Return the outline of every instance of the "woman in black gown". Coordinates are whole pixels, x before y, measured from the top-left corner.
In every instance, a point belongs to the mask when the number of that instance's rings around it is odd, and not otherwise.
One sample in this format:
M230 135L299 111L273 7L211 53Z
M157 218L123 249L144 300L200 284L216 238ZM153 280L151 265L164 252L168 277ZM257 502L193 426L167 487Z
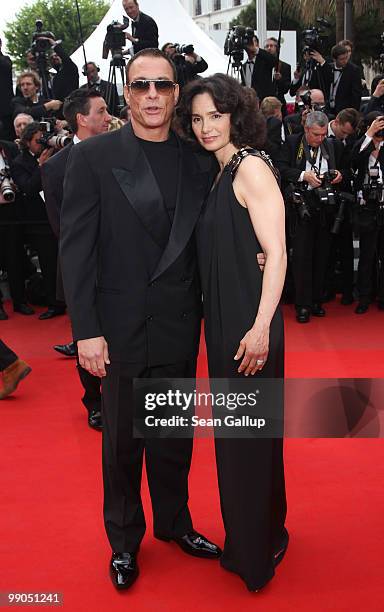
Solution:
M210 378L234 378L252 375L269 378L284 378L284 336L282 316L278 306L283 286L286 268L284 220L284 206L274 170L268 158L257 150L265 139L265 125L258 111L257 99L253 90L241 86L236 80L223 74L195 81L186 88L179 110L179 123L184 134L215 155L221 169L205 205L197 229L198 250L203 293L205 330ZM215 438L215 446L221 507L226 536L221 563L223 567L240 575L250 591L260 590L273 576L276 565L281 561L288 544L288 533L284 527L286 511L282 439L239 439ZM265 268L263 273L256 261L259 252L265 252Z

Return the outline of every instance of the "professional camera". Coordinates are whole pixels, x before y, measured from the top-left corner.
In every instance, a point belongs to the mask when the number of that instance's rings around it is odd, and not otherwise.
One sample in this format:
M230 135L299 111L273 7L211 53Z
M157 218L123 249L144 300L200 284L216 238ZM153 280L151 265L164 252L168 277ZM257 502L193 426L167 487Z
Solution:
M193 44L181 45L176 43L174 46L176 55L177 54L190 54L194 53L194 48Z
M53 39L55 38L53 33L49 31L43 31L43 21L39 19L35 22L36 27L36 31L33 33L32 38L31 50L35 53L44 53L48 52L51 48L51 43L47 40L48 38Z
M355 202L355 198L352 194L345 192L338 193L339 206L331 231L331 233L335 235L339 233L343 222L345 218L345 211L348 203L352 204Z
M58 134L55 128L56 119L52 118L53 119L46 119L40 122L40 129L43 133L43 135L38 141L39 144L42 144L45 149L48 148L61 149L68 145L72 140L72 138L65 134Z
M314 26L308 29L301 32L302 43L303 47L303 52L308 51L308 52L315 51L321 52L325 42L329 36L329 29L332 25L325 19L320 17L316 19L318 27Z
M103 50L102 55L103 59L107 59L109 51L114 59L116 56L123 57L123 48L125 45L125 36L124 31L129 25L129 18L124 15L122 24L115 20L107 26L107 32L103 44Z
M298 106L300 111L306 109L312 111L319 111L324 112L325 106L318 103L313 103L311 97L311 91L307 91L300 95L301 104L299 101Z
M322 175L322 177L318 177L321 179L322 183L320 187L316 188L315 192L323 205L327 204L331 206L335 206L337 202L337 192L331 182L336 178L337 174L337 170L329 170Z
M240 65L243 59L244 51L250 43L251 44L255 35L252 28L239 25L233 27L227 34L224 45L224 53L232 58L234 65Z
M365 201L375 204L382 203L383 197L383 183L379 179L379 167L370 167L368 173L369 179L369 183L363 186L363 196Z
M14 202L15 198L15 191L12 183L8 164L0 150L0 204L5 203L9 203Z
M301 182L302 183L292 184L290 185L287 191L287 195L289 200L294 206L299 217L301 221L306 222L310 220L311 216L310 208L306 202L305 197L307 189L307 186Z

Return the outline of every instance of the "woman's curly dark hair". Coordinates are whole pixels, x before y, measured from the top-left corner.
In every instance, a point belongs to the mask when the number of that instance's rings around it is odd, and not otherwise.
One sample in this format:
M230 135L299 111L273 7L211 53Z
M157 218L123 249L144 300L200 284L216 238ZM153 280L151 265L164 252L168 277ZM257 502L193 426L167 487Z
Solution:
M223 74L217 74L191 82L184 88L182 97L176 111L176 128L182 137L191 142L196 142L192 127L192 103L195 96L200 94L207 93L211 96L218 112L231 114L231 124L230 139L232 144L237 147L249 146L259 149L264 146L266 139L266 122L259 109L258 99L254 90L243 86L233 78Z

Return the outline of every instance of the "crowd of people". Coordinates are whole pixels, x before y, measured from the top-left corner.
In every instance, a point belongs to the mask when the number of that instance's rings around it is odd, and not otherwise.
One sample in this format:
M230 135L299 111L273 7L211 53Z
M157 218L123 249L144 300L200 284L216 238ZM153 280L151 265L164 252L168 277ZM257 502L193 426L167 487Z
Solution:
M279 59L278 40L268 37L262 50L256 35L247 43L241 83L225 75L199 78L209 65L191 47L181 50L167 42L160 51L155 20L141 12L136 0L123 0L123 7L133 23L132 34L126 34L134 54L127 66L123 109L114 85L100 78L98 64L91 60L82 67L88 83L79 89L78 70L57 41L49 38L51 67L56 71L45 87L32 49L26 53L28 68L17 77L17 93L14 97L10 59L0 55L1 78L8 88L1 97L3 181L1 185L0 224L0 268L6 272L14 312L33 316L26 280L36 275L35 254L43 282L39 288L47 308L38 319L49 319L69 312L74 340L55 347L58 352L76 359L90 427L103 432L104 520L112 551L110 574L116 588L129 588L138 577L137 553L146 528L139 487L144 449L153 508L155 537L176 542L185 553L220 560L223 567L240 575L251 592L260 589L271 579L288 546L282 440L216 440L216 458L226 539L223 551L194 529L188 506L188 476L193 440L140 440L132 436L133 378L194 378L203 305L210 376L218 377L284 377L284 347L282 317L278 306L285 282L285 298L294 304L298 323L326 315L323 303L341 292L341 303L348 306L357 298L356 314L365 314L374 298L384 311L384 200L383 193L384 149L384 74L374 79L370 99L362 104L363 83L361 70L351 62L352 43L344 41L334 46L329 61L316 50L307 51L309 62L291 76L291 67ZM5 382L0 400L10 394L31 368L1 342L0 360ZM359 236L360 248L357 281L354 286L354 237ZM286 92L296 95L295 112L288 115ZM0 303L0 320L10 316Z

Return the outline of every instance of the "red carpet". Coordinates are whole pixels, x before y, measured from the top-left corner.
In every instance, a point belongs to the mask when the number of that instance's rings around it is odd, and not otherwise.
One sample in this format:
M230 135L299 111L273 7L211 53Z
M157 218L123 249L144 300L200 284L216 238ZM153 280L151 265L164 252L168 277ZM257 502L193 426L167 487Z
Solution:
M143 487L148 527L139 557L141 576L130 592L116 593L108 578L109 547L103 531L100 451L101 435L88 428L73 361L57 356L51 349L52 343L69 341L70 331L66 316L47 321L13 314L9 321L0 323L0 337L32 365L33 372L20 386L14 396L0 403L1 427L0 506L0 591L35 592L57 591L64 594L64 609L70 611L131 610L141 612L190 612L229 609L271 611L378 611L383 609L384 585L382 566L382 544L384 540L384 446L382 440L286 440L286 465L289 512L287 524L291 534L291 543L284 562L279 566L275 579L259 594L249 594L240 579L222 570L217 563L188 557L175 546L154 540L151 531L150 507L146 483ZM373 310L363 317L354 316L352 308L331 304L326 320L314 320L308 325L296 325L291 307L286 307L287 373L290 377L344 377L384 376L383 343L384 314ZM218 502L212 442L197 439L190 481L191 505L196 527L221 544L224 538ZM198 368L202 376L206 371L203 357Z

